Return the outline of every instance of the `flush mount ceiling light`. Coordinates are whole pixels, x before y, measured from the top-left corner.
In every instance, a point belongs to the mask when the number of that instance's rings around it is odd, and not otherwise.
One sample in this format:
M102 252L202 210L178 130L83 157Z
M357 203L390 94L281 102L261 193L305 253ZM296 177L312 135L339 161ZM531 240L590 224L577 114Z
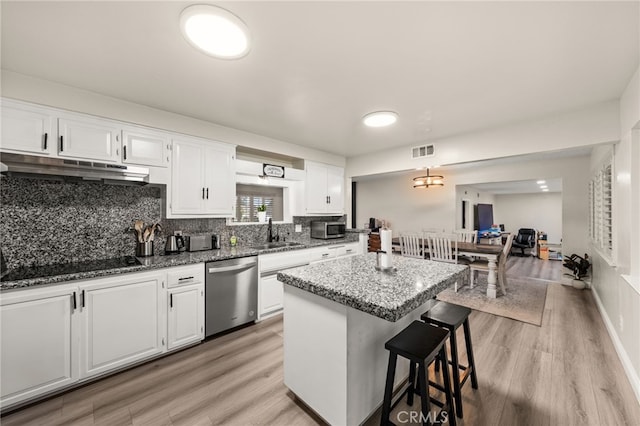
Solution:
M432 186L444 186L443 180L445 178L441 175L429 175L429 170L427 167L427 172L426 176L420 176L413 179L413 188L428 188Z
M363 122L366 126L371 127L383 127L388 126L395 123L398 118L398 114L392 111L378 111L367 114L363 118Z
M226 10L210 5L195 5L185 8L180 16L180 25L183 35L191 45L209 55L220 59L237 59L246 55L249 51L249 31L245 24L237 17Z

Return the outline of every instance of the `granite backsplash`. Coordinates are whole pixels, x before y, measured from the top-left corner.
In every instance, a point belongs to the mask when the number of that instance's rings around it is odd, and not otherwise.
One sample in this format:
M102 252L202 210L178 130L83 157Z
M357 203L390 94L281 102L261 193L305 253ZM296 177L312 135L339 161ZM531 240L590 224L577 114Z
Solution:
M137 218L147 223L160 222L164 230L156 235L154 249L156 254L164 252L165 237L181 230L184 235L220 234L222 246L228 246L232 235L236 236L239 244L247 245L267 241L267 224L227 225L225 219L163 219L164 188L156 186L122 186L83 182L76 183L35 179L3 177L0 181L0 247L5 258L8 269L31 265L35 266L109 258L135 254L135 237L130 229ZM295 216L292 223L273 224L273 234L290 241L303 241L309 238L311 220L344 220L344 216L310 217ZM302 233L294 232L296 223L302 226Z

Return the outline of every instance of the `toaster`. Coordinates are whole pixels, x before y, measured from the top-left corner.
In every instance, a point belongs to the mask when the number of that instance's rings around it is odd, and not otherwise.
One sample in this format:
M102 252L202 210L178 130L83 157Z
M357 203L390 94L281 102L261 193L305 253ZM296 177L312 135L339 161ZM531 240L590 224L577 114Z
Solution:
M195 251L212 250L212 241L210 236L200 235L202 236L185 236L184 239L185 246L187 251L191 252Z

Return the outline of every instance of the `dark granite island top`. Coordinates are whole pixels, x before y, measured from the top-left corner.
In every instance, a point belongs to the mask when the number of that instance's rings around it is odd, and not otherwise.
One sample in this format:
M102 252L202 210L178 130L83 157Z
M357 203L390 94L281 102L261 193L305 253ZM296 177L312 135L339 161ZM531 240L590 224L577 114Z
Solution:
M393 261L397 271L392 273L380 272L375 269L376 253L365 254L291 269L278 273L278 280L286 284L389 321L395 322L420 306L443 290L457 282L460 286L468 281L468 266L403 257L394 255Z

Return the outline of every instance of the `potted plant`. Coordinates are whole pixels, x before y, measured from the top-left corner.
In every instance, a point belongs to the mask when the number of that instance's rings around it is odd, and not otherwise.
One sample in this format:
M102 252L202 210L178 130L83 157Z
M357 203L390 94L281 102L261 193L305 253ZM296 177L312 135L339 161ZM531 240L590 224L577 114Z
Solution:
M257 207L257 211L258 219L259 222L266 222L266 210L267 208L265 204L261 204L261 205Z

